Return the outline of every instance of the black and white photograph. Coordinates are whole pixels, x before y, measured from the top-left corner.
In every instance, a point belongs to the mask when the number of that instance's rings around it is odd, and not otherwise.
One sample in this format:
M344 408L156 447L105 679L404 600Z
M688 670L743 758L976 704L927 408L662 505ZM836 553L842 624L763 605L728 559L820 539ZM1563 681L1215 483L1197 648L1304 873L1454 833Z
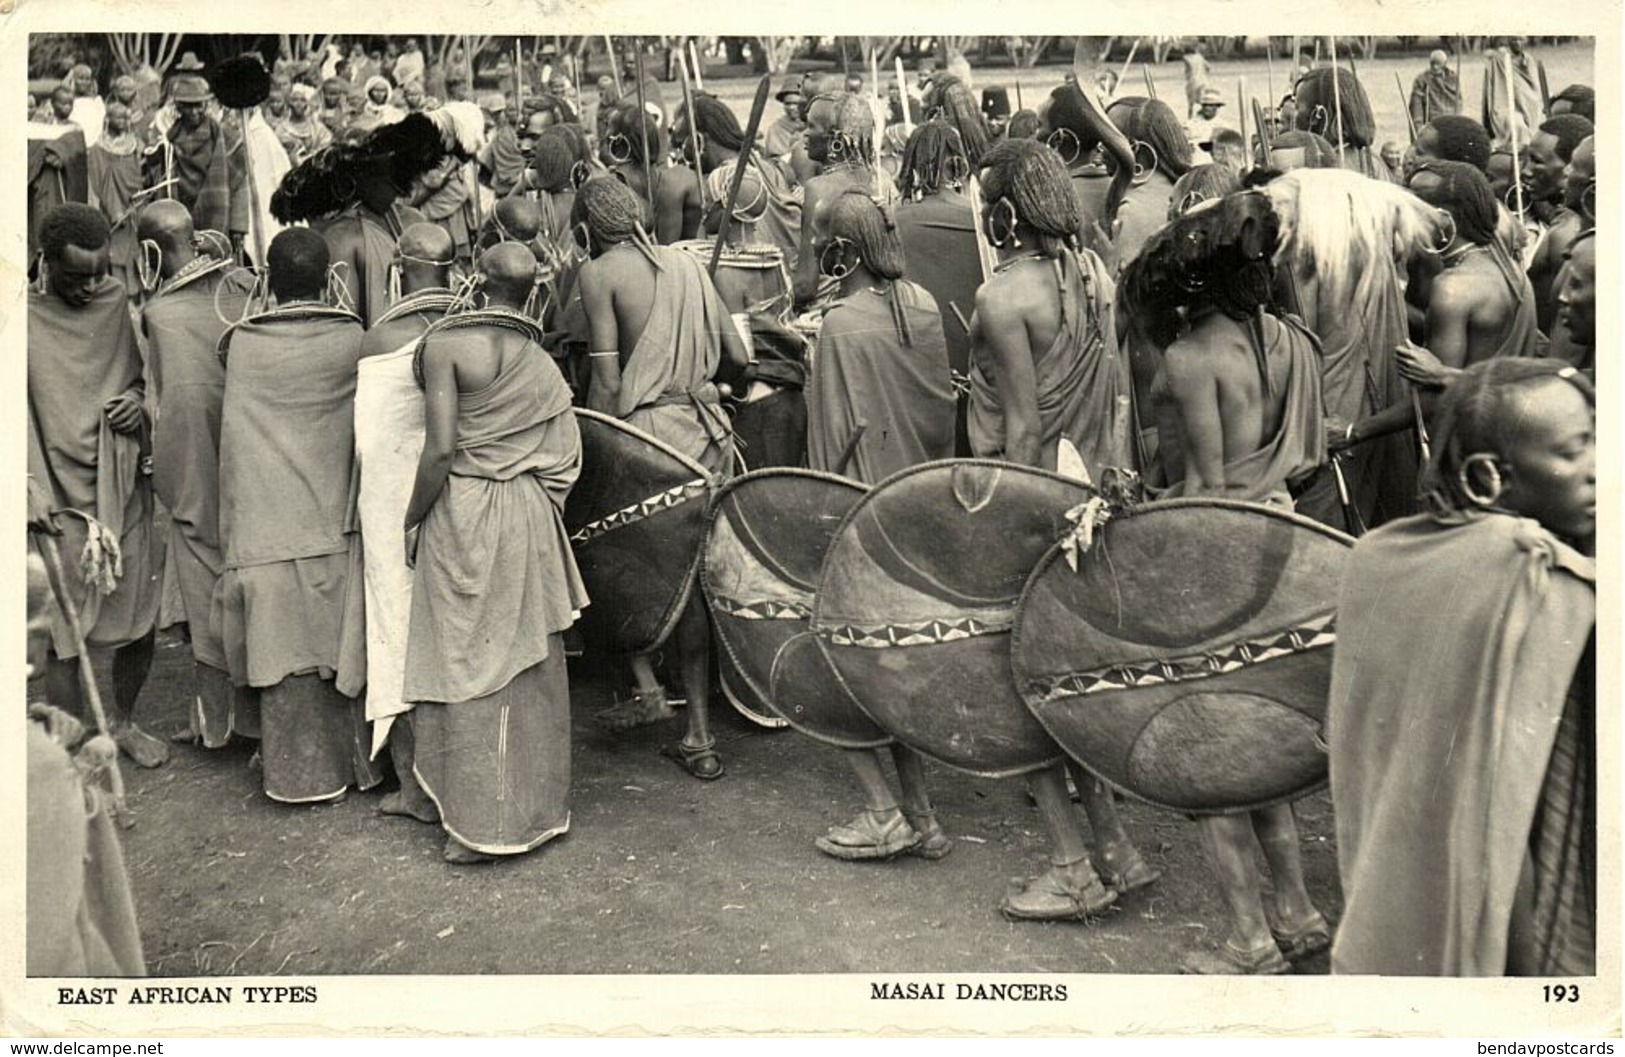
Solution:
M826 1031L858 1025L1086 1033L1129 1020L1174 1031L1399 1032L1380 1002L1336 998L1406 987L1425 1024L1468 1024L1453 991L1504 979L1471 1034L1619 1032L1618 599L1599 595L1599 521L1618 530L1619 454L1597 449L1597 344L1617 335L1618 211L1598 182L1618 182L1619 11L1539 13L1567 34L1488 35L1506 20L1445 9L1407 35L1351 35L1348 19L1234 19L1298 35L1225 35L1191 6L1133 12L1138 33L1039 34L1124 23L1031 8L954 36L948 13L836 18L840 34L726 35L815 17L636 15L500 4L395 11L76 7L11 23L3 48L15 110L5 328L27 419L8 443L27 547L14 567L27 716L7 737L10 935L0 1032L158 1034L177 1024L428 1030L446 977L503 1010L506 978L547 978L486 1023L453 1013L446 1030ZM1247 1021L1208 1018L1178 997L1229 994L1258 1005Z

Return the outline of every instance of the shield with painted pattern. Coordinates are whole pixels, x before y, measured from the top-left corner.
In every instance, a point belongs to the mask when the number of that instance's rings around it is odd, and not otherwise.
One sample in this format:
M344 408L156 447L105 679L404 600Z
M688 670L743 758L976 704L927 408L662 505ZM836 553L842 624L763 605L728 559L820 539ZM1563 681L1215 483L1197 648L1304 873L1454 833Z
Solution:
M753 472L732 481L720 491L713 506L701 569L701 581L722 649L723 685L731 701L750 719L766 714L816 739L845 748L877 747L891 741L842 691L819 650L806 634L821 565L837 527L868 488L841 476L802 469L775 468Z
M1046 471L990 460L965 459L933 462L902 471L881 482L855 506L837 532L826 557L813 607L812 631L849 694L875 722L901 742L956 769L992 778L1043 770L1065 756L1023 704L1010 673L1009 643L1015 603L1034 565L1070 528L1067 512L1095 495L1092 488Z
M582 471L565 504L564 521L591 603L583 611L579 626L589 650L625 654L646 653L660 646L673 631L693 589L705 527L710 475L700 464L652 436L608 415L576 408L582 443Z
M1236 501L1194 498L1154 502L1119 513L1097 530L1089 548L1075 552L1076 570L1060 545L1038 562L1015 613L1012 659L1017 685L1035 717L1068 754L1110 783L1151 804L1190 813L1225 814L1291 801L1323 786L1328 773L1320 732L1329 687L1336 597L1352 539L1312 520L1272 507Z

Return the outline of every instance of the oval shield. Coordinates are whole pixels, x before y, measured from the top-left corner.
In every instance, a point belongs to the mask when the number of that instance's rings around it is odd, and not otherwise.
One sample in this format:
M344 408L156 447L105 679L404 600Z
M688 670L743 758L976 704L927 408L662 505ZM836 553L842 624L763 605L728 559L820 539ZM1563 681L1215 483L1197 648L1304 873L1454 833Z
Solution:
M753 472L728 483L713 505L701 569L701 581L724 656L724 685L743 714L766 713L819 740L851 749L888 744L890 737L845 699L817 649L789 651L781 668L774 665L788 641L807 630L820 567L836 528L868 489L844 477L809 470L777 468Z
M1010 674L1009 647L1014 605L1032 567L1070 527L1066 512L1095 494L1088 486L1052 473L991 460L944 460L904 470L880 483L856 505L838 531L826 557L814 603L812 631L852 697L877 724L905 744L956 769L989 778L1037 771L1063 759L1063 753L1023 705Z
M1061 746L1082 765L1140 800L1186 813L1232 813L1294 800L1325 784L1327 769L1319 734L1330 680L1335 602L1351 538L1299 515L1254 503L1196 498L1153 502L1118 514L1097 530L1089 549L1075 552L1076 570L1059 544L1037 564L1017 608L1011 655L1016 681L1032 713Z
M652 436L608 415L576 408L582 443L582 471L565 504L564 521L591 602L578 625L589 649L624 654L649 652L661 645L674 629L693 587L705 526L709 474L701 465Z

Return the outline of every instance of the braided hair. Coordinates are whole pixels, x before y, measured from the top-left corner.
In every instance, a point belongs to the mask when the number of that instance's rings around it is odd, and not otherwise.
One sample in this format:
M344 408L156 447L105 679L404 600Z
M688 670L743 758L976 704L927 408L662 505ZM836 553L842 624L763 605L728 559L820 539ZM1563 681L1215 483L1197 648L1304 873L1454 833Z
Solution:
M1318 67L1307 72L1297 83L1294 90L1297 104L1296 125L1298 129L1319 133L1335 146L1341 143L1347 147L1358 148L1370 147L1374 144L1376 132L1375 120L1370 100L1353 71L1340 67ZM1337 123L1339 108L1342 116L1342 124Z
M744 147L744 133L732 109L709 93L695 93L693 97L693 129L723 150L737 151ZM686 108L679 108L679 112L686 116Z
M1222 198L1241 189L1241 179L1235 170L1225 165L1209 164L1194 167L1176 181L1169 207L1169 220L1186 214L1206 202Z
M1140 97L1126 97L1115 101L1108 108L1107 115L1130 141L1149 145L1156 154L1157 169L1165 174L1170 181L1176 181L1191 168L1192 156L1191 145L1178 118L1170 107L1159 100Z
M1215 204L1175 218L1153 236L1125 270L1121 282L1125 307L1160 349L1177 340L1185 324L1178 310L1209 304L1233 320L1244 321L1272 305L1274 269L1271 260L1280 238L1280 224L1267 196L1242 191L1225 197Z
M587 180L578 190L571 208L571 226L585 225L592 241L601 247L628 241L638 247L656 267L660 266L649 235L643 226L644 202L623 182L611 175L600 175Z
M642 110L634 103L620 105L611 114L608 126L609 134L620 134L628 144L628 164L641 165L646 158L652 161L660 158L664 151L662 133L653 116Z
M1422 200L1449 213L1459 234L1474 245L1487 246L1497 243L1499 212L1495 194L1483 172L1468 163L1431 159L1421 163L1412 178L1411 189ZM1417 179L1424 174L1430 174L1437 179Z
M1497 357L1472 365L1448 384L1438 406L1431 460L1422 473L1420 484L1431 505L1442 511L1463 511L1475 506L1462 486L1469 469L1468 458L1484 452L1502 460L1509 449L1522 442L1520 416L1515 399L1519 391L1562 378L1579 390L1594 410L1596 393L1590 381L1563 361L1543 358Z
M953 75L943 75L933 79L923 101L928 113L940 108L942 118L957 131L966 157L973 167L979 165L990 144L990 138L985 120L977 101L964 81Z
M549 193L556 193L569 189L574 165L578 159L575 136L563 125L552 125L542 130L535 142L532 163L538 188Z
M870 273L886 282L886 293L899 339L905 347L912 345L912 335L903 306L898 299L897 281L904 279L904 249L891 212L861 189L850 188L835 196L830 203L827 216L827 232L833 238L844 239L853 245L858 256Z
M1058 154L1036 140L1007 140L994 144L982 160L981 188L984 199L990 207L1003 199L1010 202L1019 218L1039 234L1041 252L1052 257L1074 244L1082 223L1082 211L1070 178Z
M898 181L899 188L905 198L916 199L936 193L944 186L955 182L956 169L961 180L971 169L958 132L942 120L931 120L917 127L909 137L903 151Z

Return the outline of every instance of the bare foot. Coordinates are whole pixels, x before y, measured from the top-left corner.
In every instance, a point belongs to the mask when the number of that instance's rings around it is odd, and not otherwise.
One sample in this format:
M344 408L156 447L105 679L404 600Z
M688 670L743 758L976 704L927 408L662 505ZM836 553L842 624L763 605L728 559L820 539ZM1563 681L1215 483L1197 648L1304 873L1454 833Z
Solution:
M165 742L143 731L132 722L113 730L113 738L123 752L138 766L149 769L161 766L168 760L170 750Z
M629 700L619 702L597 714L595 718L603 726L612 731L624 731L670 719L675 713L668 703L665 688L656 688L652 690L636 692Z
M410 803L402 792L398 791L387 795L379 802L378 811L382 815L408 817L424 823L433 824L439 821L438 813L434 811L432 803L417 805Z
M444 860L449 863L459 865L468 865L482 863L494 862L496 857L470 849L449 836L446 841L443 856Z

